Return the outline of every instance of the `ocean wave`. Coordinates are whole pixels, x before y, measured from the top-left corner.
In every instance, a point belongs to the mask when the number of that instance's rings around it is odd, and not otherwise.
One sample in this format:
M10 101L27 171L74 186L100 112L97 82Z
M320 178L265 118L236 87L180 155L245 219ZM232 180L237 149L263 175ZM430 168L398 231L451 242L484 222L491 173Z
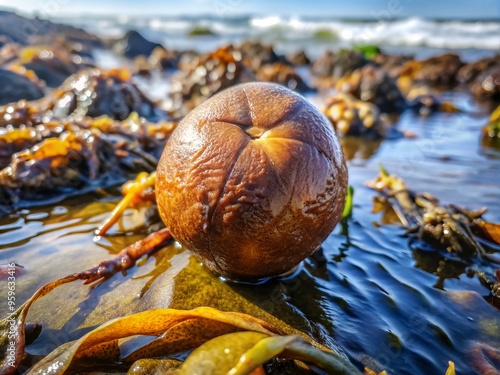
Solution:
M173 36L187 36L192 28L205 28L222 37L237 39L254 38L268 40L276 39L297 41L312 40L327 35L344 45L364 43L377 44L383 46L398 46L444 48L460 49L467 48L500 50L500 21L440 21L418 18L410 18L386 21L368 20L356 20L318 19L295 17L268 16L264 17L199 17L191 16L159 17L108 17L76 19L65 19L64 21L80 26L100 35L116 36L119 31L123 33L131 29L148 31L156 35Z

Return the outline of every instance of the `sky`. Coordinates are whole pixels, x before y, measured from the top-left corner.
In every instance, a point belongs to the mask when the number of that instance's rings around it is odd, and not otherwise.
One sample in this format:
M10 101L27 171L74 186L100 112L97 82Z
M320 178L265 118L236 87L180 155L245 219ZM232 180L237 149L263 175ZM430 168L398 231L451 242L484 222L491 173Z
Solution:
M45 18L73 15L93 14L106 15L154 15L205 14L217 16L227 16L243 14L302 16L344 17L378 19L413 16L437 18L476 18L500 19L500 0L145 0L141 1L123 0L23 0L21 5L16 8L25 13L36 12ZM0 0L0 7L14 8L11 0Z

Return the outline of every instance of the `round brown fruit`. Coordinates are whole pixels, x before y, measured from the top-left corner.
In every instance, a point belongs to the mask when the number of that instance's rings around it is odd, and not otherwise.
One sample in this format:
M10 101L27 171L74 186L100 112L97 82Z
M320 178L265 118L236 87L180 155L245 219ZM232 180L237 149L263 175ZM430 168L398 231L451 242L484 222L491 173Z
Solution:
M232 87L214 96L196 108L180 122L164 149L157 171L156 193L159 211L163 221L177 240L193 252L214 272L230 279L249 280L282 274L292 269L315 250L333 229L340 219L344 204L348 177L344 157L338 140L328 120L311 104L302 97L281 86L267 83L249 83Z

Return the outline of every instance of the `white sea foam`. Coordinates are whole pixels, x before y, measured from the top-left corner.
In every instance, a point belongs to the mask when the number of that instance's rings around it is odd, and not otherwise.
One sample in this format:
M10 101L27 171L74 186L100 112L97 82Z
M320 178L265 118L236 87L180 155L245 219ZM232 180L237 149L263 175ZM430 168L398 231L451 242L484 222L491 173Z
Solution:
M317 40L319 36L329 36L330 41L345 45L364 43L370 43L385 46L399 46L461 49L466 48L484 49L500 51L500 21L439 21L417 18L411 18L388 21L369 20L365 21L353 21L271 16L261 17L198 17L192 16L166 17L158 16L156 17L111 17L68 19L62 20L75 24L102 35L116 36L117 32L132 29L152 32L157 35L185 37L194 28L208 28L224 39L235 39L258 38L266 40L294 41Z

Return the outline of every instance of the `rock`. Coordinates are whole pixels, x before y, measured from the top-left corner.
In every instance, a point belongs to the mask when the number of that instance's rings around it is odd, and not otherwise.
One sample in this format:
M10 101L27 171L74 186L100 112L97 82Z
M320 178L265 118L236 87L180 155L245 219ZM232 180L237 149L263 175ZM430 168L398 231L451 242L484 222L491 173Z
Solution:
M409 78L414 82L437 86L452 86L457 83L457 74L461 67L464 65L459 56L451 53L447 53L439 56L432 57L428 59L419 61L415 60L409 61L403 68L400 73L400 77Z
M49 40L56 35L63 35L66 40L81 43L93 48L103 48L103 43L98 37L78 28L53 22L36 17L32 19L24 17L10 11L0 11L0 35L9 42L17 43L23 45L27 45L32 43L32 38L36 38L42 35Z
M6 104L12 102L18 101L22 99L29 100L34 100L43 97L44 93L42 89L35 83L28 78L5 69L0 69L0 105Z
M474 96L480 99L493 99L500 98L500 65L494 65L485 71L477 77L474 81L471 86L471 90Z
M278 62L276 63L263 65L257 72L257 78L259 81L270 82L278 83L292 90L299 91L307 91L309 88L298 73L296 71L294 67Z
M332 97L327 98L326 105L323 112L330 121L335 129L339 137L353 136L371 140L383 139L387 132L387 126L381 117L379 108L371 103L365 102L355 98L349 94L339 93Z
M336 87L337 91L348 93L359 99L376 105L383 113L396 114L403 112L406 108L407 104L405 99L397 85L395 79L389 76L386 71L376 66L369 64L338 80Z
M90 63L87 63L79 56L72 54L62 47L42 46L32 46L26 47L19 52L19 57L10 64L13 65L20 65L34 72L40 80L44 80L47 86L55 88L62 84L65 79L83 69L92 66Z
M234 50L233 46L227 46L202 56L190 55L184 55L180 64L181 71L174 77L173 88L171 97L174 109L180 109L185 112L193 108L210 97L214 94L231 86L241 83L255 81L256 77L247 63L243 60L240 52Z
M131 73L125 70L112 70L107 72L96 69L87 69L69 77L58 90L59 98L52 104L51 109L55 117L62 119L71 115L75 118L80 118L84 116L95 117L105 115L113 119L123 120L129 117L132 112L136 112L140 116L152 121L158 121L166 117L165 113L140 90L131 80Z
M488 69L493 66L498 65L500 66L500 55L496 55L496 56L484 58L474 62L466 64L458 71L457 76L457 80L462 83L469 83L476 79L480 74Z
M148 62L150 66L160 70L173 69L179 68L178 67L180 59L180 54L176 51L171 50L167 50L162 47L156 47L153 51L149 57Z
M395 77L399 76L401 70L404 65L409 61L413 59L412 56L406 55L390 55L382 53L374 57L373 61L385 70L386 70L391 77Z
M255 73L260 67L266 64L270 64L278 62L288 63L285 57L277 54L274 50L272 45L263 44L263 43L255 41L246 41L234 49L235 51L241 53L242 60L246 60Z
M326 51L323 55L313 62L311 69L312 74L318 77L338 79L347 74L351 73L355 70L364 66L369 62L362 53L350 50L342 50L337 52Z
M291 63L296 66L308 65L310 64L310 60L303 50L298 52L287 55L287 60Z
M163 48L160 44L152 42L144 38L139 32L133 30L127 32L124 37L115 42L112 46L112 50L116 53L124 56L130 58L134 58L141 55L145 56L149 56L157 47Z

